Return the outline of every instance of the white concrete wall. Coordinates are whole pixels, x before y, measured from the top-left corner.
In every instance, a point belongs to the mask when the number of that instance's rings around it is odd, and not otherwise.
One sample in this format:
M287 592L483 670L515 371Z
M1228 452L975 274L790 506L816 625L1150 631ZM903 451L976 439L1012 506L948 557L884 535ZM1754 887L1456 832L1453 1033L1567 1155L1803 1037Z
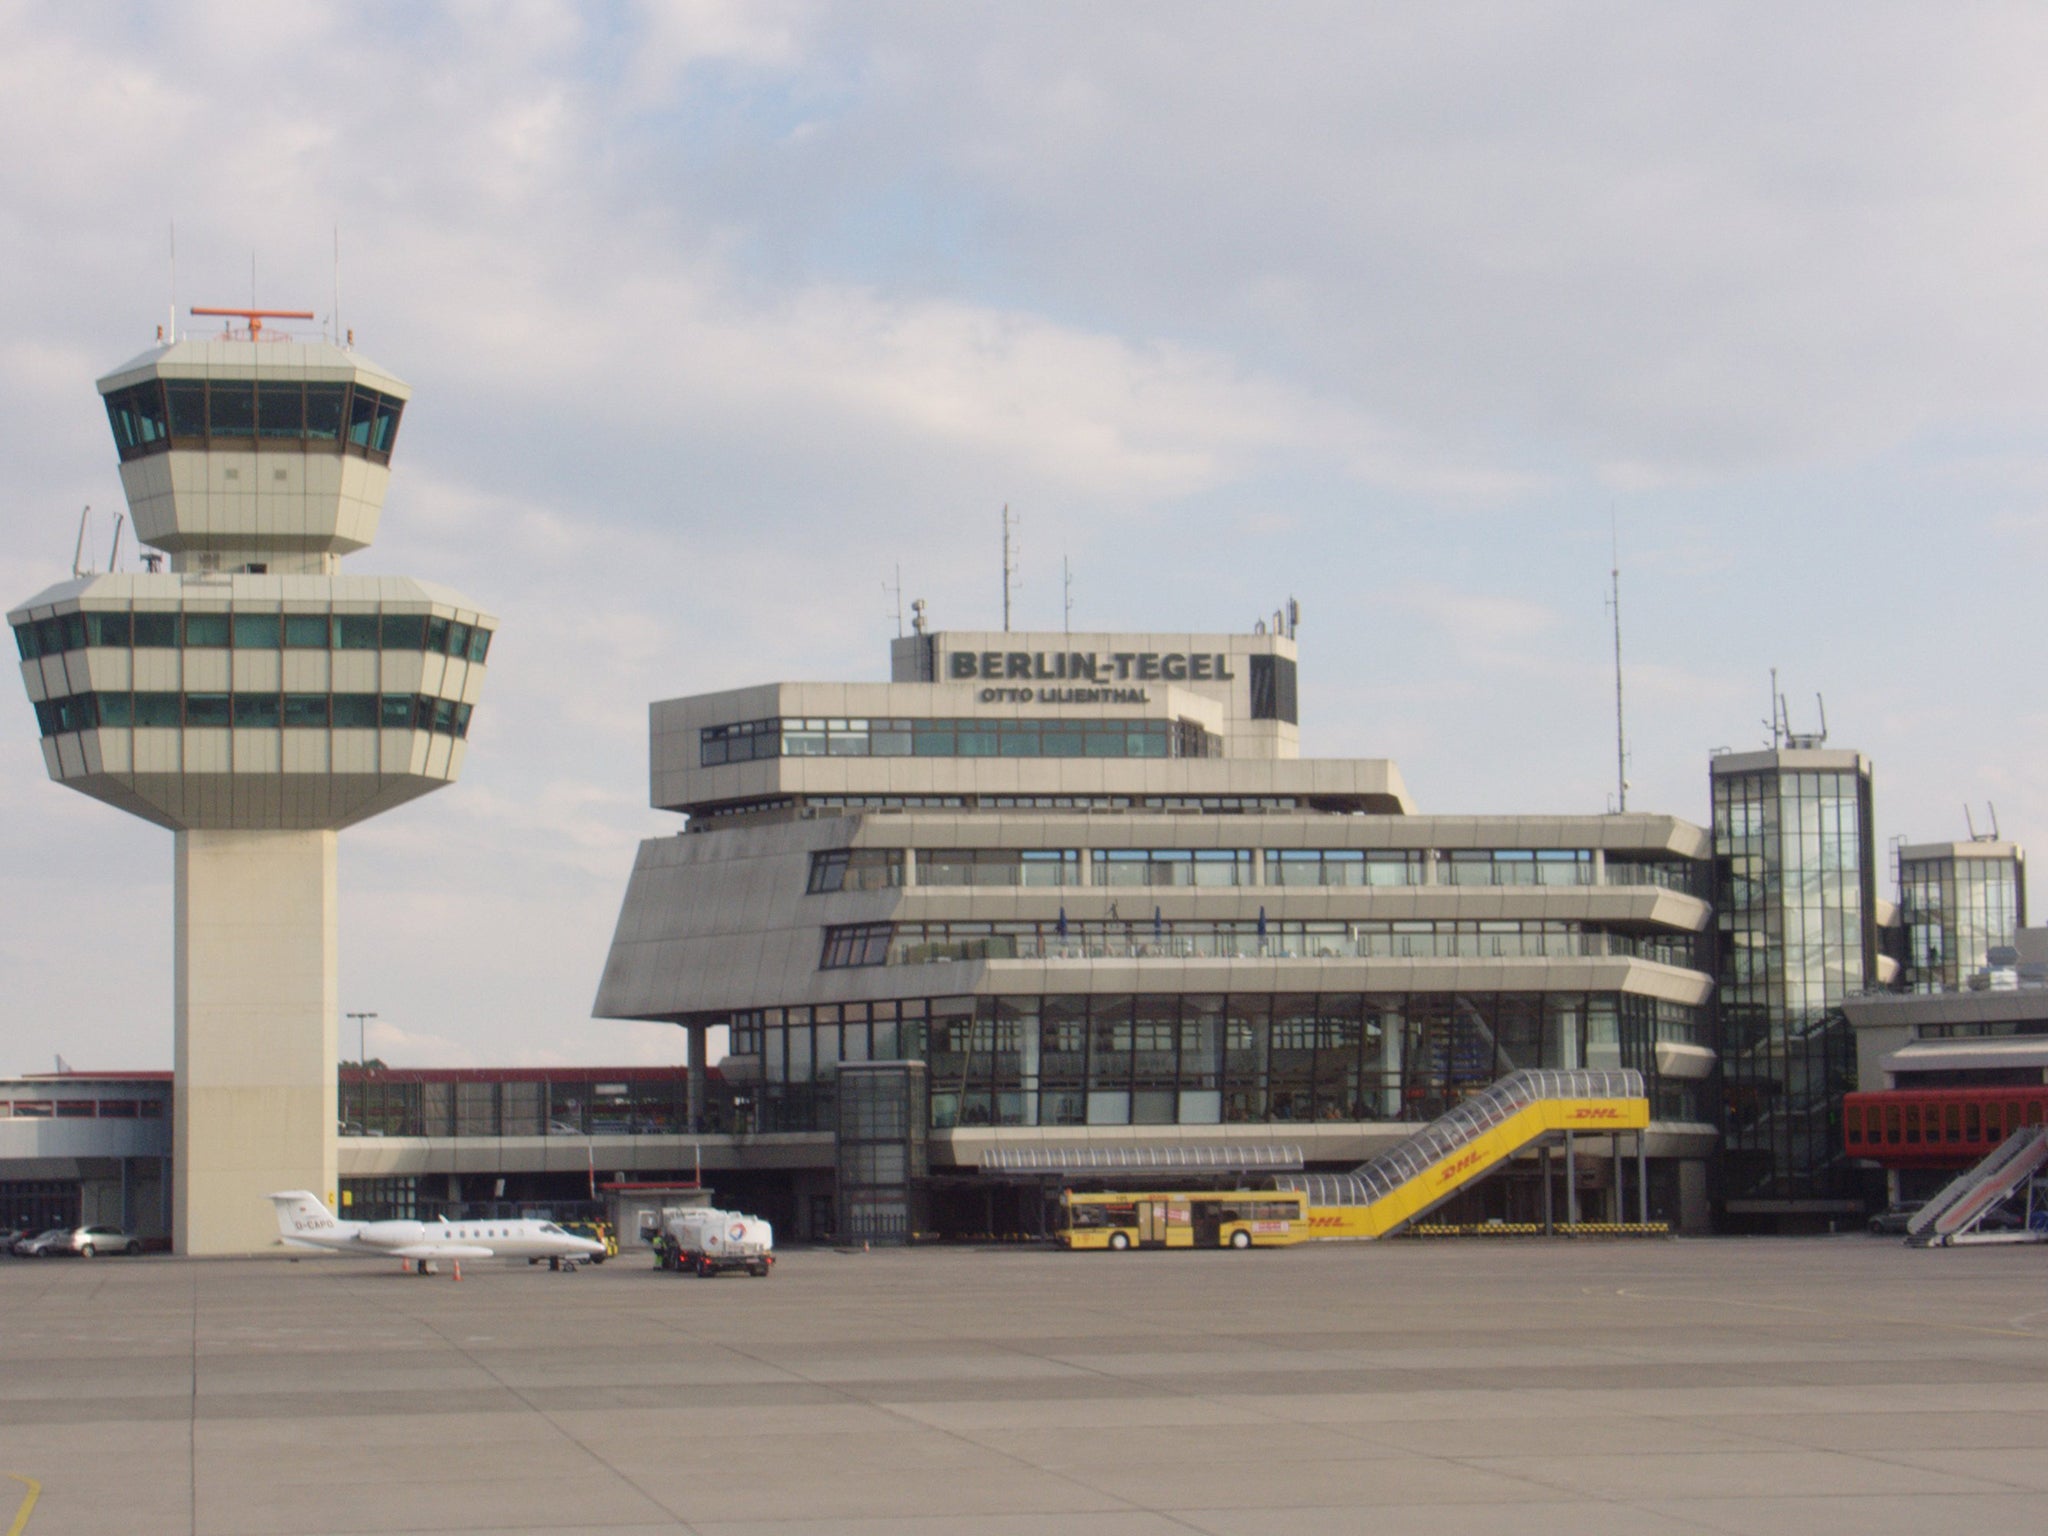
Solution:
M304 1187L332 1202L336 1188L337 914L337 838L334 832L182 831L176 836L175 959L174 1247L193 1256L275 1251L277 1227L266 1193Z

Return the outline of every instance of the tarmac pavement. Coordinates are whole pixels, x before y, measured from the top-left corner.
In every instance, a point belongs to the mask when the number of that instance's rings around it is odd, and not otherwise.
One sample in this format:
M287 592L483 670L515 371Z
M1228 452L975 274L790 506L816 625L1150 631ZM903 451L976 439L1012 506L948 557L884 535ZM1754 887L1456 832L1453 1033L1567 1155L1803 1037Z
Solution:
M1485 1240L1312 1246L1289 1250L1066 1255L1041 1249L788 1250L770 1280L675 1278L635 1255L571 1276L491 1262L466 1265L461 1283L356 1261L49 1260L0 1262L0 1471L40 1488L21 1533L698 1532L710 1536L1042 1536L1309 1536L1370 1531L1377 1536L1834 1536L2040 1528L2048 1474L2048 1249L2009 1247L1923 1252L1862 1235L1798 1240ZM32 1485L0 1478L0 1532Z

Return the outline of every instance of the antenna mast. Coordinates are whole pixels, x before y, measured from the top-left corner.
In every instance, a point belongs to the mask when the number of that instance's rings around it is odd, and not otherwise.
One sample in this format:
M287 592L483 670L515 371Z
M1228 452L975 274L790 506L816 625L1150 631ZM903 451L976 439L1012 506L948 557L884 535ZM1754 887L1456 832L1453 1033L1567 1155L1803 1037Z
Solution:
M883 582L885 593L892 593L897 637L902 638L904 630L904 623L900 569L900 562L894 568L894 583Z
M1071 636L1072 587L1071 564L1067 556L1063 554L1062 559L1063 581L1063 633Z
M1006 633L1011 630L1012 612L1012 589L1016 568L1011 540L1012 518L1006 502L1002 510L1002 576L1003 598L1003 629Z
M1614 689L1615 697L1617 796L1617 813L1625 813L1628 788L1622 657L1622 634L1619 592L1618 526L1611 522L1611 586L1608 604L1613 620Z

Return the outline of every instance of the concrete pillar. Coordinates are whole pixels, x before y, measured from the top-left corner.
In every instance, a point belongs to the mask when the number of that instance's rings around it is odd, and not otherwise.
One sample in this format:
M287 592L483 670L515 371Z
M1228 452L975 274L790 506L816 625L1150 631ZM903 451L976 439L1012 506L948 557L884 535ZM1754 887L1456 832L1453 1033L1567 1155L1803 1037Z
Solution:
M338 993L336 832L330 831L187 830L175 838L175 1038L173 1243L178 1254L211 1255L276 1251L277 1227L269 1192L304 1188L331 1204L336 1198Z
M701 1133L705 1122L707 1057L709 1025L702 1023L692 1023L686 1026L688 1039L687 1092L687 1110L689 1130L692 1134Z

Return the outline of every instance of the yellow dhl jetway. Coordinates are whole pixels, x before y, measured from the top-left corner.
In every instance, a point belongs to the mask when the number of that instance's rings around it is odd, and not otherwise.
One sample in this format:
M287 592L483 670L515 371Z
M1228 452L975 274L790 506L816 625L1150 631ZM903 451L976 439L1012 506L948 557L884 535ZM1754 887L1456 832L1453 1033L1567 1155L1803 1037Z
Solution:
M1389 1236L1489 1174L1523 1151L1564 1136L1646 1130L1650 1120L1643 1076L1634 1070L1528 1070L1511 1073L1349 1175L1288 1174L1275 1181L1280 1186L1307 1194L1312 1239L1356 1239Z

